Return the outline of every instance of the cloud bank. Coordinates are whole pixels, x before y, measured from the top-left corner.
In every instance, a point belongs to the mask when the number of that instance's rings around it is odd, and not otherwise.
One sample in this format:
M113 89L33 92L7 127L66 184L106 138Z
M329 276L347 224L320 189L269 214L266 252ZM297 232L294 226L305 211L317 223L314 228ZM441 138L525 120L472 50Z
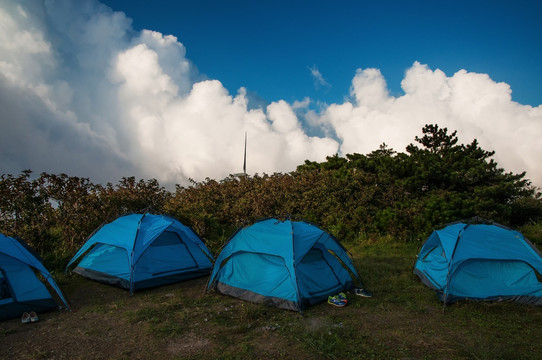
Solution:
M435 123L452 131L457 129L459 139L464 143L469 143L476 138L484 150L496 150L495 159L506 171L518 172L527 171L527 177L533 180L538 186L542 185L542 169L539 165L542 148L542 106L535 107L519 104L511 100L511 90L508 84L494 82L487 74L470 73L462 69L449 78L440 70L433 71L427 66L416 62L406 73L401 85L405 94L398 97L389 96L385 80L378 69L358 70L353 80L350 92L352 100L341 104L330 105L323 113L319 120L321 124L333 129L341 143L341 153L367 153L375 149L384 142L396 150L403 151L420 131L424 124Z
M187 179L222 178L241 171L245 130L248 134L247 171L252 174L292 171L306 159L320 161L336 153L368 153L384 142L398 151L403 151L427 122L457 131L461 141L467 143L477 138L484 149L495 150L498 163L508 171L524 172L538 185L542 185L542 171L537 163L542 153L542 107L525 106L512 101L508 84L494 82L488 75L471 73L462 70L449 77L441 71L416 63L407 71L401 84L405 94L397 97L390 96L384 78L378 69L359 69L353 78L349 99L343 103L327 105L318 113L307 110L307 99L291 104L281 100L262 107L250 106L248 93L243 87L231 95L218 80L204 79L186 56L186 49L176 37L148 30L137 32L132 29L130 19L94 0L72 1L0 1L0 173L15 173L28 168L35 171L62 172L102 182L115 182L123 176L154 178L165 184L186 183ZM334 134L317 137L309 133Z

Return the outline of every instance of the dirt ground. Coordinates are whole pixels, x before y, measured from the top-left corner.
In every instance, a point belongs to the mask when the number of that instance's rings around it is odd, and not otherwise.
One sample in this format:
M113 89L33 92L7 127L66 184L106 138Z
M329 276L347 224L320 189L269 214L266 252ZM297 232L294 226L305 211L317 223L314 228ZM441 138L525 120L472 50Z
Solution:
M19 318L0 322L0 359L271 359L542 359L542 334L539 330L542 319L542 307L513 303L463 302L444 309L433 291L424 286L412 272L410 257L404 255L414 246L403 248L365 248L371 255L358 262L362 276L375 296L369 299L348 294L348 305L341 309L324 303L309 307L303 314L247 302L213 292L205 292L206 277L137 292L132 296L125 290L86 279L78 275L60 276L57 281L73 311L57 310L39 314L40 322L22 325Z
M62 287L73 311L60 310L39 314L40 322L23 325L18 318L0 323L0 359L120 359L221 358L235 358L240 354L263 356L270 358L305 358L310 357L275 331L281 327L273 323L289 317L299 318L299 314L242 302L216 293L204 293L207 278L201 278L158 288L140 291L130 296L128 291L74 276L64 280Z

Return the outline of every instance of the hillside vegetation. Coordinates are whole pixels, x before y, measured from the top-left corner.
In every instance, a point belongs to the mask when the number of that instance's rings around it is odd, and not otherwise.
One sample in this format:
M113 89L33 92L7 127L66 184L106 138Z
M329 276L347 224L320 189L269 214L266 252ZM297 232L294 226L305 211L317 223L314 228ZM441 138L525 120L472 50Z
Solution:
M455 132L433 125L426 125L422 130L423 135L407 147L405 153L393 151L384 144L369 154L349 154L345 157L333 156L321 163L307 161L292 172L239 177L230 176L220 181L209 179L199 182L192 181L190 186L177 186L174 192L167 191L156 179L138 181L133 177L125 177L116 184L95 184L86 178L43 173L36 178L29 169L18 175L4 174L0 176L0 231L6 235L20 237L36 250L52 268L62 268L90 234L105 221L111 221L121 214L149 209L154 212L170 214L190 226L207 241L207 245L216 253L229 236L239 227L264 217L274 216L308 220L329 231L344 243L355 245L380 239L389 239L395 242L410 242L425 239L432 229L451 221L477 216L515 227L523 227L534 242L541 241L539 221L542 217L541 193L525 178L525 173L515 174L505 171L491 158L495 153L480 148L476 140L466 145L460 144Z

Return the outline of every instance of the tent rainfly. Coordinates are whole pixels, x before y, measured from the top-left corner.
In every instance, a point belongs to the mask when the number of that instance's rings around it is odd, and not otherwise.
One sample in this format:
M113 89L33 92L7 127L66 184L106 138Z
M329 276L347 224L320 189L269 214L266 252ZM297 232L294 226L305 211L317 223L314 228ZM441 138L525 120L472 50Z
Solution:
M302 311L306 306L327 300L328 296L354 288L354 280L362 283L351 260L343 246L332 236L316 226L306 222L280 221L272 218L262 220L239 230L233 235L224 247L217 259L208 284L208 289L215 289L221 293L253 302L262 303L280 308L297 311Z
M209 274L211 270L213 257L211 253L200 238L188 227L173 218L163 215L155 215L146 213L122 216L96 230L70 261L66 269L82 257L73 271L91 279L129 289L131 293L135 290L177 282Z
M454 223L432 233L421 248L414 267L414 273L418 275L424 284L435 290L445 305L461 299L502 301L506 300L542 305L542 284L539 280L542 272L542 256L533 244L520 233L500 225L475 218L470 221L462 221Z
M42 263L41 259L33 250L20 240L0 234L0 320L4 320L19 317L25 312L41 312L59 307L44 283L39 279L37 275L44 278L49 285L56 293L66 308L69 309L69 306L63 295L52 276Z

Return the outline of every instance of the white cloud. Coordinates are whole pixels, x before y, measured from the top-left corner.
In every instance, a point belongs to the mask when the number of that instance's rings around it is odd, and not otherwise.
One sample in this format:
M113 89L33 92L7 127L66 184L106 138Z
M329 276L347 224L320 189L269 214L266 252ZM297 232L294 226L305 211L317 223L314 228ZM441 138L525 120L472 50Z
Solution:
M131 20L93 0L77 2L61 1L24 1L18 5L0 1L0 101L3 105L0 159L3 172L17 172L27 167L36 171L65 172L99 181L116 181L122 176L154 177L166 183L182 183L189 179L220 178L239 171L242 165L244 131L248 131L249 143L247 158L249 173L292 170L307 157L321 161L338 150L338 142L306 136L290 106L284 102L269 105L268 115L262 109L250 110L244 88L233 98L218 80L198 81L197 70L185 56L185 47L174 37L147 30L137 33L131 27Z
M319 122L333 129L341 142L341 153L367 153L375 149L384 142L398 151L402 151L419 134L424 124L435 123L452 131L457 129L460 142L469 143L476 138L483 149L496 151L495 158L501 167L513 172L521 172L527 169L527 177L531 179L538 185L542 185L542 170L538 164L542 151L542 106L533 107L516 103L511 100L511 89L507 84L494 82L488 75L472 73L462 70L449 77L439 70L433 70L417 62L406 73L402 85L405 94L398 97L390 96L384 79L377 69L358 70L352 82L351 95L354 101L329 106L320 117Z
M113 176L120 176L122 171L127 169L129 161L109 141L105 132L93 130L92 121L100 111L86 111L82 105L92 92L86 91L87 87L100 94L99 90L77 75L85 73L79 69L65 69L63 66L67 59L61 56L59 48L64 39L50 35L54 30L47 27L46 15L49 10L42 2L30 1L15 3L9 2L0 2L0 107L2 111L0 118L1 131L0 136L0 162L3 172L17 172L23 169L30 168L38 172L43 171L75 173L84 176L93 175L101 180L109 180L102 174L107 173ZM104 105L88 102L88 109L99 109ZM61 76L66 72L71 72L71 77ZM77 53L71 46L70 51Z
M306 97L301 101L295 101L292 105L292 107L294 110L307 109L311 102L310 98Z
M314 82L316 88L318 88L322 86L328 88L332 86L326 81L316 65L313 65L313 67L309 67L310 72Z
M0 173L16 173L28 167L34 171L65 172L71 175L90 177L94 181L117 181L123 176L153 177L165 184L185 183L188 178L202 180L207 177L221 179L229 174L241 171L245 130L248 134L247 169L250 174L292 171L306 159L321 161L341 150L342 154L354 152L368 153L384 142L400 151L420 133L424 123L435 123L456 130L464 143L477 137L484 149L497 151L496 160L508 170L517 172L527 170L529 177L542 185L542 174L537 163L541 152L542 107L532 108L511 101L509 85L494 82L486 75L461 71L449 77L439 70L432 71L427 66L416 63L406 73L402 85L406 95L398 97L390 96L383 76L378 69L359 70L352 80L351 101L322 107L320 113L309 109L311 100L307 98L293 104L278 101L263 107L251 108L244 87L232 96L218 80L202 80L195 67L186 57L186 50L176 37L147 30L136 32L131 27L131 20L94 0L71 1L67 0L46 1L26 0L16 3L0 0L0 148ZM314 66L310 71L320 85L328 84ZM309 136L310 130L327 135L323 137Z

